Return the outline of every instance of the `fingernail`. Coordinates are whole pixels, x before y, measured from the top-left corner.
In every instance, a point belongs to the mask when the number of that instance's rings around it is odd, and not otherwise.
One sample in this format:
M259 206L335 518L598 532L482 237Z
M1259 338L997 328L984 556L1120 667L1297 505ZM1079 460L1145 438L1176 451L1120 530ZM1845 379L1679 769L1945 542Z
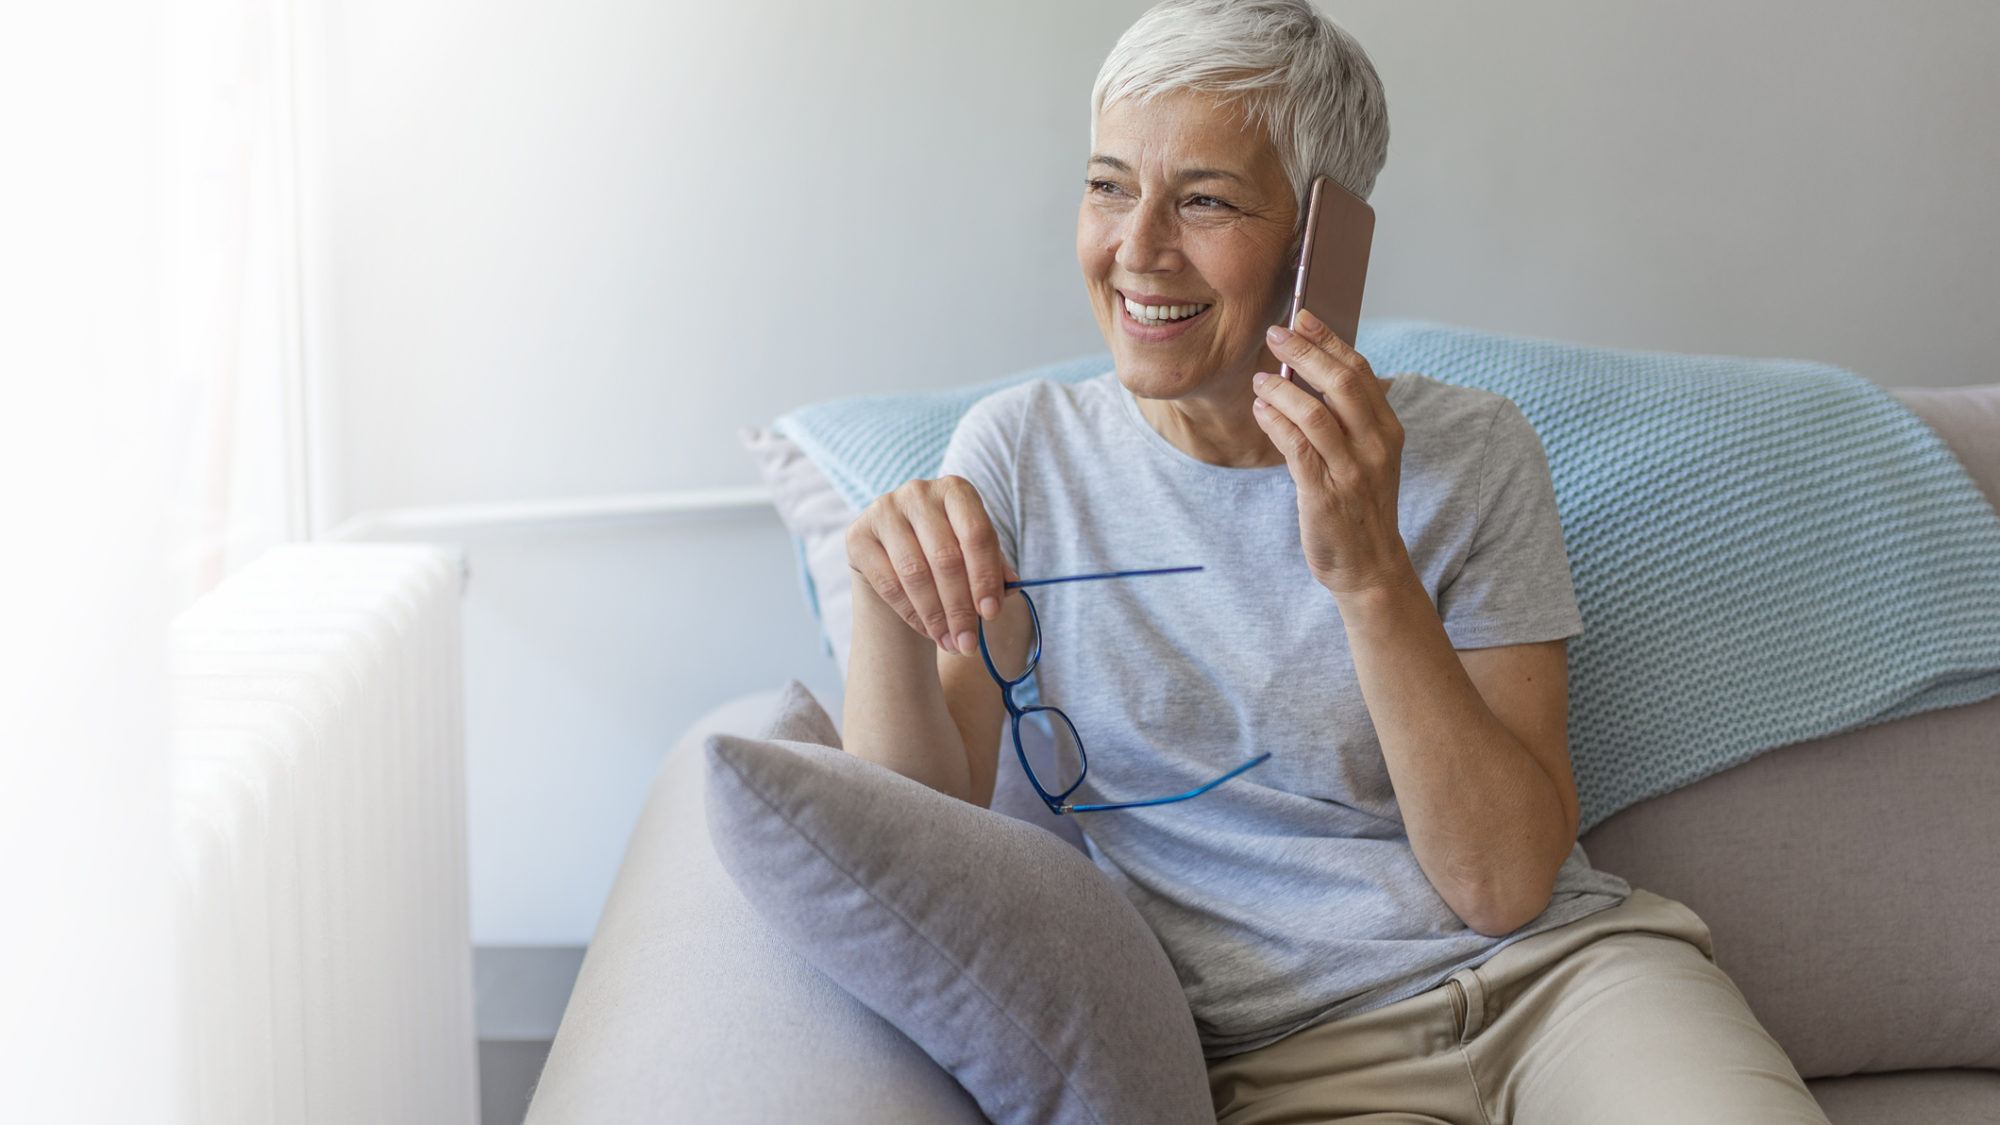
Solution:
M953 639L950 633L946 632L936 639L940 648L949 653L956 653Z
M983 599L980 604L981 615L989 619L994 617L998 611L998 601L990 596Z
M968 655L977 649L977 641L974 633L968 630L960 633L957 638L957 652Z
M1270 383L1276 377L1267 372L1257 372L1253 378L1253 385L1261 389Z
M1267 331L1267 339L1274 344L1282 344L1288 341L1293 335L1290 330L1281 325L1272 325Z
M1321 321L1308 310L1301 309L1297 319L1300 327L1306 331L1317 332L1324 327Z

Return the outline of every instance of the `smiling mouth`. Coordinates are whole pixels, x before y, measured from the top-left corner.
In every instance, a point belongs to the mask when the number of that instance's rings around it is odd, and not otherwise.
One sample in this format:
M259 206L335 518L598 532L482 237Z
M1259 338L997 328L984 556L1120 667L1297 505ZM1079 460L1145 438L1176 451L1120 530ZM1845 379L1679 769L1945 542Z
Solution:
M1140 325L1159 325L1179 323L1197 317L1212 307L1212 303L1143 304L1128 297L1121 292L1116 294L1128 317Z

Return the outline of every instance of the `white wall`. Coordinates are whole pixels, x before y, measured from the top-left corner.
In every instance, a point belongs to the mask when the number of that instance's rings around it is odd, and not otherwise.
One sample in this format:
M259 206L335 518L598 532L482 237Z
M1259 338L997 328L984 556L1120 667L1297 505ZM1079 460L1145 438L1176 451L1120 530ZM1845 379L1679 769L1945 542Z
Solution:
M553 4L345 0L315 5L307 24L312 362L325 398L321 525L376 508L752 483L733 431L826 396L959 385L1102 346L1075 273L1073 235L1094 70L1143 2L689 4L609 0ZM1999 172L1999 8L1973 0L1893 7L1862 2L1465 3L1325 5L1367 45L1384 76L1393 120L1367 311L1624 346L1808 357L1844 364L1886 384L1994 381L1990 317L2000 291L2000 226L1991 186ZM653 771L686 723L729 696L797 677L827 698L836 677L803 613L787 541L771 516L475 539L467 618L475 940L488 944L586 941Z
M1383 75L1392 121L1390 157L1377 191L1380 268L1372 271L1370 312L1430 316L1481 327L1640 348L1811 358L1846 366L1883 384L1957 384L2000 380L1989 321L2000 294L2000 130L1999 5L1973 0L1904 3L1697 0L1610 4L1580 0L1433 3L1327 5L1367 48Z

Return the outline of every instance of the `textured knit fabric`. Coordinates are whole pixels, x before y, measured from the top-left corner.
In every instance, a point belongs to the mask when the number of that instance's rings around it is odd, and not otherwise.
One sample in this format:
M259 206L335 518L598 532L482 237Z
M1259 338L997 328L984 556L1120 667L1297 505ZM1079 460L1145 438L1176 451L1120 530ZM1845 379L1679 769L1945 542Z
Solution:
M1589 628L1571 644L1571 749L1585 829L1631 804L1729 768L1771 748L2000 694L2000 519L1934 431L1882 389L1843 368L1805 361L1642 352L1496 334L1421 321L1364 319L1357 343L1380 375L1418 371L1440 382L1491 390L1515 401L1542 440L1550 465L1579 607ZM971 403L1000 388L1038 378L1074 383L1110 370L1101 353L943 393L849 398L810 405L776 420L857 509L906 479L933 476L958 418Z
M1301 549L1295 488L1286 465L1239 469L1201 462L1173 446L1144 420L1131 393L1110 373L1075 384L1036 380L984 397L963 416L938 471L966 477L986 501L1004 552L1023 578L1200 564L1200 572L1031 588L1042 630L1039 696L1071 717L1090 759L1072 803L1135 801L1185 792L1268 750L1272 759L1188 802L1076 814L1092 859L1138 907L1173 961L1209 1058L1250 1050L1310 1024L1371 1009L1423 991L1514 941L1618 904L1631 889L1617 876L1593 870L1579 844L1562 865L1551 902L1538 918L1498 938L1467 927L1417 864L1333 596L1311 576ZM1456 649L1559 640L1582 632L1543 450L1519 409L1500 395L1404 374L1388 390L1405 430L1398 522L1412 561ZM1054 793L1077 779L1075 754L1060 777L1040 779Z

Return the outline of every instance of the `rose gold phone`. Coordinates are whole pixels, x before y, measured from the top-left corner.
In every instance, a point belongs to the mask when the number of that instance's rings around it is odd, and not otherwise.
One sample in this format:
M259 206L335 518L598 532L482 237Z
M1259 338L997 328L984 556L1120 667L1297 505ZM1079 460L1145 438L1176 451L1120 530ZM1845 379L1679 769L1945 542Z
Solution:
M1369 204L1323 174L1315 178L1310 193L1305 230L1287 327L1296 329L1299 310L1305 307L1351 347L1356 337L1375 217ZM1303 379L1295 379L1288 364L1281 364L1279 374L1324 402L1324 396Z

